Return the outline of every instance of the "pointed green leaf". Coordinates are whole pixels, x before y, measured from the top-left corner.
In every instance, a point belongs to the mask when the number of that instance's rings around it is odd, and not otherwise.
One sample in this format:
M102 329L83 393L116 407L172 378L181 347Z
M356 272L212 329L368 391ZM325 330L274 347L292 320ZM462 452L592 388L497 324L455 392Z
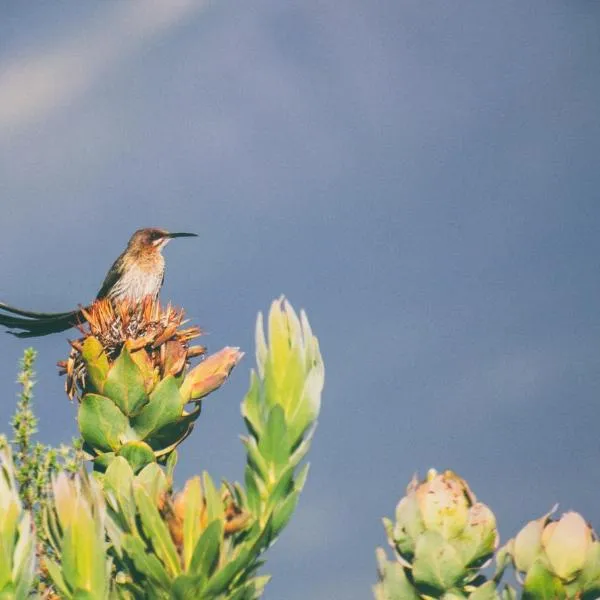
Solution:
M170 578L162 563L158 560L156 556L147 550L141 539L133 535L125 535L123 539L123 545L127 553L132 560L136 568L148 578L166 590L170 588L171 582Z
M156 506L153 502L147 491L141 486L137 486L133 489L144 530L154 549L157 555L162 561L169 574L173 577L177 575L181 572L177 551L171 537L167 526L161 517Z
M524 584L522 600L566 600L566 593L564 587L558 578L554 576L539 562L535 562L528 571Z
M217 520L211 522L201 535L194 549L190 564L190 572L199 575L203 575L207 577L211 577L219 563L221 548L223 541L223 525L221 521Z
M112 495L117 504L117 512L126 525L128 531L135 531L136 508L133 496L133 470L125 458L121 457L116 457L107 468L103 482L103 487L107 496Z
M294 486L300 493L303 489L309 472L310 464L306 463L300 470L296 476Z
M247 450L247 460L252 469L258 473L261 478L266 479L268 475L269 468L259 449L255 437L242 437L242 442Z
M149 464L140 471L135 478L135 482L143 487L154 501L157 504L168 490L169 486L169 483L165 474L158 464L156 462Z
M163 427L159 430L146 437L145 441L154 449L157 456L170 453L179 444L190 434L194 424L200 414L201 408L200 403L188 414L183 415L173 422Z
M83 342L81 354L86 367L86 388L91 392L96 392L102 394L109 370L109 362L101 343L97 338L90 336Z
M253 436L261 437L264 427L263 416L260 399L261 393L261 384L255 371L252 369L250 376L250 384L249 389L241 405L241 412L247 423L248 428Z
M85 442L95 449L105 452L118 449L121 444L125 442L130 431L128 421L124 414L120 411L110 399L96 394L85 394L79 407L78 418L79 429Z
M270 411L265 432L259 442L259 449L263 457L267 463L271 463L275 466L277 471L286 464L290 453L290 445L288 439L286 423L284 413L281 405L275 405Z
M71 596L70 591L63 577L62 570L61 566L53 560L45 556L44 561L44 565L54 585L57 589L64 597L68 598Z
M200 593L205 582L203 577L195 577L185 574L184 574L177 577L174 581L171 588L171 597L175 600L194 600L205 597Z
M223 504L220 493L217 490L210 476L207 472L203 472L202 476L204 493L206 504L207 518L209 523L216 519L222 520L224 516L224 511Z
M249 466L246 466L245 471L245 480L247 495L248 505L250 509L254 514L258 514L261 501L261 497L259 487L256 478L257 476Z
M173 376L168 376L160 382L150 396L149 402L132 420L132 425L140 439L144 439L168 425L177 421L182 416L182 399L180 395L178 387Z
M379 548L376 552L377 560L378 564L379 582L374 589L376 600L419 600L421 597L416 590L407 577L404 569L400 563L396 561L389 561L383 549Z
M204 593L208 598L217 597L221 594L225 593L235 578L249 566L252 560L255 555L251 546L245 546L235 558L231 559L222 566L209 580L204 589Z
M290 494L287 497L281 504L274 509L272 523L274 537L278 536L279 534L288 523L297 505L299 497L299 491L295 491Z
M270 576L262 576L260 577L256 577L244 582L238 587L228 596L228 600L256 600L262 596L265 586L270 580Z
M204 500L199 476L195 477L186 482L184 493L185 497L185 507L183 527L183 554L184 570L189 570L191 560L201 532L201 513L204 509Z
M144 381L144 387L147 394L150 394L158 380L160 376L158 369L154 366L153 361L148 352L144 349L129 352L132 360L139 368Z
M104 387L103 394L111 399L120 409L126 416L131 416L137 413L148 401L148 397L146 393L144 377L140 369L132 359L129 351L124 345L119 356L115 361L109 371Z

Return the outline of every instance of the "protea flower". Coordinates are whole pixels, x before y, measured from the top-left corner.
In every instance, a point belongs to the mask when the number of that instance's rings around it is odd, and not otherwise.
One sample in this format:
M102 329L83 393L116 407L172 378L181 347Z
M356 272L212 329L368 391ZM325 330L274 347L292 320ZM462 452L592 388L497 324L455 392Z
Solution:
M104 470L116 454L125 457L136 471L155 461L163 463L176 447L190 434L201 409L200 400L220 386L243 355L238 348L226 348L204 359L206 348L190 343L201 335L199 327L185 327L184 313L169 306L163 308L158 302L148 298L143 303L98 301L82 313L85 320L79 327L83 337L71 342L72 349L68 360L58 364L66 376L66 393L79 401L78 421L85 449L93 457L96 470ZM202 356L201 362L190 371L190 360Z
M524 586L524 591L527 597L533 597L574 598L600 598L600 544L595 533L579 513L573 512L566 512L558 520L552 519L552 512L530 522L506 546Z
M420 483L415 479L409 484L406 495L399 503L396 510L396 523L385 518L384 523L390 544L396 551L398 562L388 565L380 551L378 558L381 582L375 592L381 596L391 586L402 591L401 597L439 597L446 593L464 598L485 584L493 595L494 583L485 581L480 572L493 555L498 543L498 536L494 514L486 505L477 501L465 480L449 470L439 474L432 469L425 480Z

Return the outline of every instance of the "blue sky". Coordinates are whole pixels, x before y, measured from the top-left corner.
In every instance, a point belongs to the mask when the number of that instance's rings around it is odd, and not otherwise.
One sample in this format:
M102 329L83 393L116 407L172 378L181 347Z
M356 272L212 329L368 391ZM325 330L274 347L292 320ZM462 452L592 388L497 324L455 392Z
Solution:
M414 471L450 467L467 478L478 497L496 511L503 541L559 501L562 510L577 509L599 528L600 322L599 318L600 128L600 5L593 2L431 2L392 0L211 2L136 0L128 2L5 2L0 21L0 299L35 310L65 310L93 298L107 269L134 230L145 225L198 232L200 239L175 241L166 251L168 267L163 297L181 305L208 332L209 349L239 344L248 354L225 388L207 402L198 428L184 446L179 481L206 468L216 477L241 478L244 458L238 435L244 431L238 411L252 363L255 314L281 293L306 311L320 340L327 369L322 414L310 459L311 473L296 516L268 557L267 571L273 575L266 599L363 600L375 579L374 548L385 543L379 518L390 514ZM54 364L69 351L63 335L39 340L37 404L43 442L60 443L75 433L74 409L65 398ZM5 426L14 408L16 362L26 344L9 336L0 337L0 416Z

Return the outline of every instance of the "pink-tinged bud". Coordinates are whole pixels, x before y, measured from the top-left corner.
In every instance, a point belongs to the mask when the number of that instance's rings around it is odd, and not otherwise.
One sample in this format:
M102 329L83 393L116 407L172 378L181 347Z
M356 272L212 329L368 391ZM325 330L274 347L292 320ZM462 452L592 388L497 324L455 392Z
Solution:
M235 367L244 355L237 347L225 347L217 353L210 355L189 372L181 386L180 392L185 401L196 400L201 399L220 387L225 381L234 367Z
M554 573L564 581L568 582L578 574L583 568L593 541L592 531L581 515L575 512L567 512L557 521L548 524L542 533L541 542Z
M543 516L545 517L531 521L524 527L520 531L517 535L514 542L514 555L515 565L518 571L527 572L539 556L541 549L541 537L545 526L549 519L548 515Z
M427 530L437 531L446 539L451 539L460 533L465 527L468 521L469 509L472 504L468 488L465 481L450 471L441 474L429 473L426 481L417 487L416 495L424 525Z

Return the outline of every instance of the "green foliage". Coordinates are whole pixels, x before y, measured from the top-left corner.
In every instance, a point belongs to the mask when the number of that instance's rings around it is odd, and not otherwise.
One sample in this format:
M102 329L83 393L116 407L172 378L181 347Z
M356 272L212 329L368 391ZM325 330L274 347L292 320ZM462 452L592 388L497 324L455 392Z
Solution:
M308 450L319 410L324 371L317 343L303 312L299 318L286 300L274 301L269 314L269 345L259 316L257 328L257 372L251 375L251 387L241 406L249 432L245 439L247 489L236 483L216 484L207 472L189 480L178 494L173 489L173 475L177 454L174 449L189 433L200 411L199 401L221 385L242 355L236 348L225 348L185 373L180 350L160 352L160 344L152 346L153 355L140 353L141 344L106 349L96 337L90 335L75 348L82 360L70 359L71 383L83 381L84 389L78 409L78 421L87 453L94 458L94 476L89 476L69 454L69 461L58 461L59 452L48 449L37 454L31 439L37 425L31 407L33 351L27 353L20 379L23 389L15 423L18 460L16 470L8 459L0 491L0 584L29 593L37 576L43 597L102 599L188 598L252 600L260 597L270 577L258 574L264 553L291 518L307 476L307 465L300 465ZM36 548L32 514L37 524L37 570L34 566ZM152 362L160 353L160 369Z
M257 371L251 373L250 388L242 404L242 411L249 433L243 440L247 451L246 482L248 505L263 526L269 526L265 542L270 543L287 523L295 507L307 475L307 465L299 467L310 446L314 425L320 410L321 393L324 381L324 369L317 340L313 335L304 311L299 318L286 300L280 299L272 303L268 319L269 328L267 345L261 314L258 319L256 330L256 349Z
M33 388L35 384L34 364L36 357L36 351L30 348L25 350L17 380L21 387L16 410L11 422L14 436L12 443L12 448L16 470L15 474L20 496L25 508L30 509L38 506L45 498L52 473L62 469L73 472L79 469L83 463L79 451L81 443L73 439L73 445L56 448L44 445L34 441L34 436L37 432L38 422L33 410Z
M20 600L28 597L33 584L35 574L34 570L36 541L30 512L24 509L19 493L17 478L17 471L13 463L10 448L4 448L0 453L0 597Z
M172 364L181 346L164 345L164 354L161 358L163 375L157 369L144 348L129 349L127 344L123 345L116 357L109 359L107 351L96 337L89 335L82 344L81 352L86 374L85 392L81 400L78 413L78 422L86 451L95 459L95 468L103 472L116 455L125 457L137 472L152 462L164 463L168 457L191 432L194 424L200 414L199 400L222 385L231 370L243 356L237 348L226 348L204 360L186 374L183 361L177 375L170 374L168 365ZM185 406L192 401L191 409Z

